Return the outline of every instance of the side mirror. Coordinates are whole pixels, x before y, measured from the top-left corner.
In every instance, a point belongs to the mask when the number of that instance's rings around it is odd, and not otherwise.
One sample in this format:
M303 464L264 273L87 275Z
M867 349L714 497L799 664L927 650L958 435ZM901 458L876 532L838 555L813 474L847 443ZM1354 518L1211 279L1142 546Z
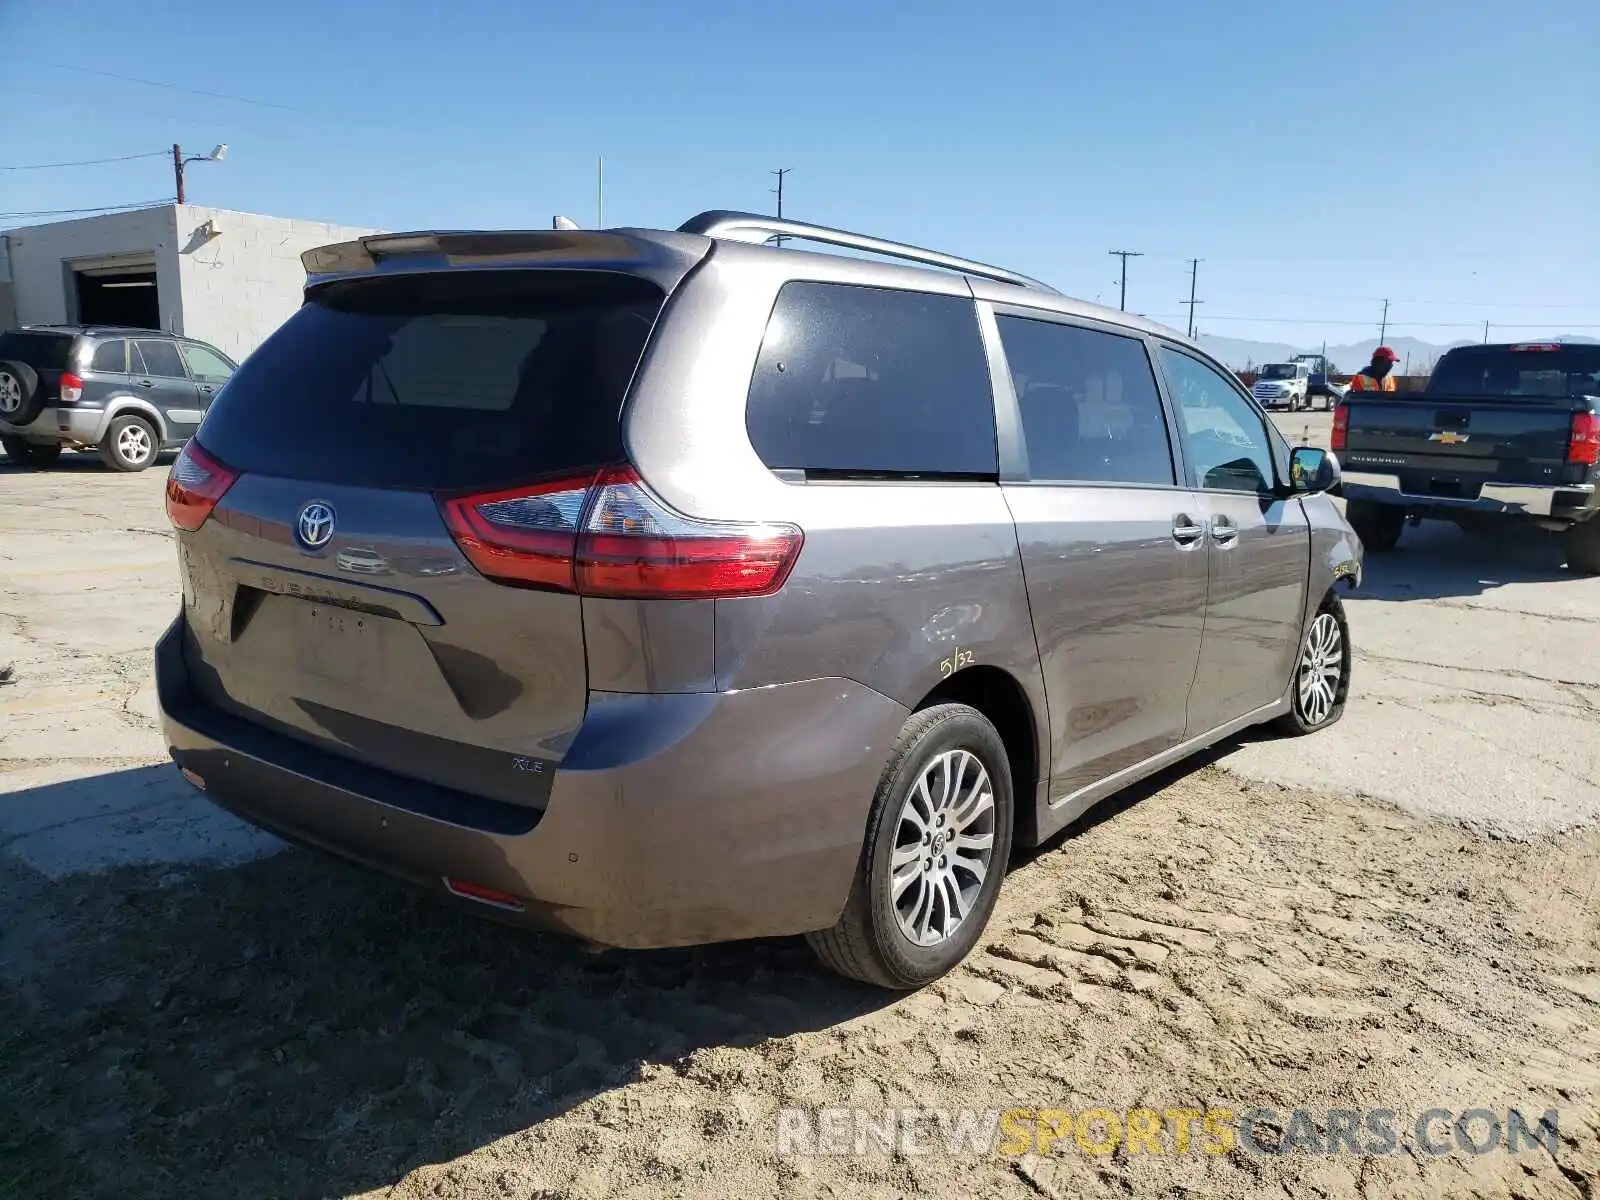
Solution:
M1341 470L1337 459L1332 452L1321 448L1303 446L1292 449L1290 463L1290 489L1292 493L1301 494L1325 493L1336 489L1341 481Z

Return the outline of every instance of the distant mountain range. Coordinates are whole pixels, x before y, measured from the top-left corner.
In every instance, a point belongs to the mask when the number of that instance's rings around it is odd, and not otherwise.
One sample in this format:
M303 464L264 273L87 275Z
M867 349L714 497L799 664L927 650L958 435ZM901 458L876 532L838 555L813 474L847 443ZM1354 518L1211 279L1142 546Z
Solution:
M1198 339L1204 347L1231 367L1241 370L1266 362L1286 361L1299 353L1323 353L1321 345L1303 346L1214 336L1202 333ZM1470 339L1439 345L1404 336L1388 337L1386 344L1400 356L1399 370L1405 372L1408 360L1412 374L1427 373L1435 361L1447 350L1455 346L1473 344L1475 340ZM1374 338L1358 342L1327 346L1325 353L1339 371L1351 374L1366 365L1379 342ZM1540 335L1517 339L1529 342L1563 342L1597 344L1596 338L1574 335ZM1496 336L1495 341L1510 340Z

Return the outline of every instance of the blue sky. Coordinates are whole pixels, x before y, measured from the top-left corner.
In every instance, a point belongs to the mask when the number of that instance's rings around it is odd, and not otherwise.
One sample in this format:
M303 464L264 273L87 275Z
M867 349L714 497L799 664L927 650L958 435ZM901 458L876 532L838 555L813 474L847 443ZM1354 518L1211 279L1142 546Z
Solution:
M1158 2L1021 4L840 2L566 3L275 0L269 4L0 0L0 167L158 151L177 140L194 153L228 141L228 161L189 168L191 202L380 228L547 226L554 212L595 221L595 157L606 158L606 223L672 226L705 207L771 208L769 167L788 167L787 213L990 260L1043 277L1073 294L1116 304L1117 247L1146 252L1129 266L1129 307L1182 326L1190 256L1200 256L1198 326L1212 334L1316 344L1372 336L1386 295L1392 331L1436 342L1479 335L1486 319L1506 337L1565 332L1600 335L1600 5L1591 0L1529 0L1514 7L1467 0L1322 5ZM0 214L169 198L170 161L155 158L71 169L0 171ZM89 73L98 70L173 86L161 87Z

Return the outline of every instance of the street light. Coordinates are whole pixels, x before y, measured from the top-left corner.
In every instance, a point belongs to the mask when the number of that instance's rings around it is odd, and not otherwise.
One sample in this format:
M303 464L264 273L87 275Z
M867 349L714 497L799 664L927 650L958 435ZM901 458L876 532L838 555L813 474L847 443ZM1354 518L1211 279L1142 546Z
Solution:
M222 162L226 157L228 148L226 143L217 144L209 154L184 157L180 145L174 142L172 149L176 188L176 203L181 204L186 203L184 168L189 162Z

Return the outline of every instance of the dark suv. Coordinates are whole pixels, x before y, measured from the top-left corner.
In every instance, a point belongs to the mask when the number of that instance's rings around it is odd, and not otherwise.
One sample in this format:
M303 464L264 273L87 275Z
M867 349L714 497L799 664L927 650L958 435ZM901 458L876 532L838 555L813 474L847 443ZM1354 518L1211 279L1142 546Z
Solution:
M205 343L148 330L98 326L32 326L0 333L0 443L11 460L40 467L52 464L64 447L97 448L106 464L119 471L138 471L150 466L162 450L180 447L193 435L212 399L236 369L234 361Z
M1291 450L1232 374L1171 329L1094 306L995 267L815 226L710 212L679 229L382 235L307 252L307 303L244 364L171 470L166 496L183 576L183 608L155 652L165 738L189 781L248 820L502 915L616 946L647 947L804 932L833 969L887 986L912 987L950 969L982 933L1014 844L1037 845L1122 786L1254 724L1305 734L1337 721L1349 690L1350 644L1336 587L1358 581L1362 550L1329 495L1338 467L1321 449ZM776 236L908 259L914 266L752 244Z

